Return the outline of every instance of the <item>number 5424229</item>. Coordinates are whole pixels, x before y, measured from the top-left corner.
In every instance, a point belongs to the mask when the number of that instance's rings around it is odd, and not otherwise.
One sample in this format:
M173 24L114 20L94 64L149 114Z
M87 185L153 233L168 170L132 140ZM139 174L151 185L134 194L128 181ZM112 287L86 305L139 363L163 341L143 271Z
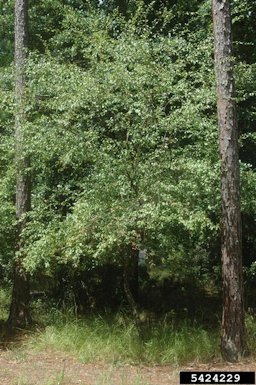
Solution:
M185 372L180 372L180 384L236 384L245 384L247 385L251 384L255 384L255 372L216 372L187 372L183 371Z
M193 373L192 375L191 373L191 383L228 383L232 384L241 382L240 381L240 374L224 373L217 374L211 373L201 374L197 373Z

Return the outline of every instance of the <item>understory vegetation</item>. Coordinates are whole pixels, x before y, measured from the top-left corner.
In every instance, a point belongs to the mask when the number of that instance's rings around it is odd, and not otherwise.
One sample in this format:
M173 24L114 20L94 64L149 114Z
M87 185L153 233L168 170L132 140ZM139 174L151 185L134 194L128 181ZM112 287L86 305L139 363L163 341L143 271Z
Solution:
M82 317L77 315L75 308L70 307L60 309L54 305L50 306L48 301L37 300L32 303L32 312L35 323L32 329L23 331L21 334L17 333L12 340L7 330L2 326L1 336L2 343L6 342L8 349L12 350L18 359L25 359L27 354L45 352L65 353L75 358L82 363L107 364L115 366L129 364L164 365L168 364L178 368L183 364L190 362L196 363L219 362L221 358L219 348L219 337L220 319L216 318L216 314L212 313L211 321L202 319L202 315L190 320L186 312L180 313L171 312L167 313L161 318L147 318L138 326L127 310L123 309L115 313L104 311L100 314L92 313ZM256 348L256 321L253 315L248 314L246 320L249 346L253 354ZM1 323L5 320L8 314L10 298L9 291L5 289L0 291L1 303L0 311Z

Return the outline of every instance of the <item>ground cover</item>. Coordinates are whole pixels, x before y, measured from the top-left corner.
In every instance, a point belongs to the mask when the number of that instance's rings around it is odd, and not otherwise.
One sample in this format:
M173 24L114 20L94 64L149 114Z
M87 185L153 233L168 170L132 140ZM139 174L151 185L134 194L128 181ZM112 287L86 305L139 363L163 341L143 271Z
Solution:
M211 323L205 324L199 321L186 318L182 320L176 313L172 312L157 320L149 320L142 326L143 336L139 333L135 323L127 313L121 312L114 314L90 314L80 317L75 314L73 309L60 310L55 307L49 307L39 302L33 305L33 313L35 322L29 330L7 331L5 323L8 311L7 300L3 297L1 313L0 334L0 385L179 385L179 370L225 371L240 370L256 370L256 365L254 353L256 349L256 324L254 315L247 316L247 328L249 345L251 350L251 355L238 364L227 364L222 361L219 350L219 334L220 326L217 317L213 317Z
M65 354L47 351L39 353L31 353L21 354L21 353L7 350L0 353L0 373L1 385L179 385L179 370L224 371L239 371L243 370L256 371L256 364L253 359L245 360L238 364L227 364L220 361L213 361L206 364L201 364L194 362L178 367L174 365L135 365L125 364L121 365L92 363L83 363L69 355Z

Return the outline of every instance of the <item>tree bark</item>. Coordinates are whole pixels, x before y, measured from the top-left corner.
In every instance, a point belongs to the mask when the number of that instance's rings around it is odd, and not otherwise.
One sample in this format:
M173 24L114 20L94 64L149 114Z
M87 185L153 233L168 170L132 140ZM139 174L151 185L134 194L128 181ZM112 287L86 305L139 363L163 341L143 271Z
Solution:
M8 322L9 326L14 327L25 327L31 322L31 318L29 308L29 276L22 266L23 252L22 254L23 244L22 233L26 225L26 215L30 209L31 203L31 189L30 158L25 154L24 143L25 110L24 106L26 81L25 76L25 66L27 50L28 6L28 0L16 0L15 5L15 98L16 102L15 125L15 154L16 176L16 217L17 221L16 234L16 256L13 269L13 285L12 298Z
M124 280L124 291L129 305L132 311L133 316L136 326L139 337L143 342L145 338L144 332L145 332L143 325L144 322L141 318L144 314L141 313L139 303L139 272L138 268L139 258L139 249L133 245L129 245L127 250L128 252L125 257L124 264L123 278Z
M125 256L123 277L124 281L124 289L127 299L127 300L136 319L139 313L138 297L139 295L138 270L138 266L139 250L131 244L127 249L127 255Z
M223 286L223 308L221 334L221 349L222 355L225 360L234 362L240 360L246 350L243 290L242 259L241 221L240 198L240 174L238 148L238 133L233 69L232 54L231 19L230 4L229 0L213 0L212 4L213 12L214 35L215 43L215 65L217 89L217 103L219 134L219 143L221 162L221 187L222 209L222 264Z

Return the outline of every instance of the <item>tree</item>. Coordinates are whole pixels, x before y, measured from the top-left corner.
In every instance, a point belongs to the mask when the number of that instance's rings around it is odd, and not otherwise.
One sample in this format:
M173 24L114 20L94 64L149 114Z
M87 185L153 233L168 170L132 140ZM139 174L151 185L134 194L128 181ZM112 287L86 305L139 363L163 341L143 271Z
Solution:
M240 175L238 151L238 127L237 123L232 54L231 21L230 4L229 0L213 0L213 15L215 46L215 66L217 86L217 102L219 133L219 141L221 161L221 186L222 208L222 263L223 285L223 309L221 335L221 349L223 358L229 361L238 361L244 354L246 348L243 294L242 257L241 222L240 197Z
M31 322L31 318L29 308L29 278L28 274L24 269L22 265L23 242L22 233L25 227L27 218L26 217L31 205L31 177L29 169L30 165L30 158L25 154L24 143L24 135L25 113L24 105L25 99L25 88L26 84L25 75L25 66L27 46L28 8L28 0L16 0L15 7L15 96L16 102L15 125L16 186L16 216L17 220L16 247L16 258L14 262L13 275L13 285L12 298L8 323L12 327L24 327Z

